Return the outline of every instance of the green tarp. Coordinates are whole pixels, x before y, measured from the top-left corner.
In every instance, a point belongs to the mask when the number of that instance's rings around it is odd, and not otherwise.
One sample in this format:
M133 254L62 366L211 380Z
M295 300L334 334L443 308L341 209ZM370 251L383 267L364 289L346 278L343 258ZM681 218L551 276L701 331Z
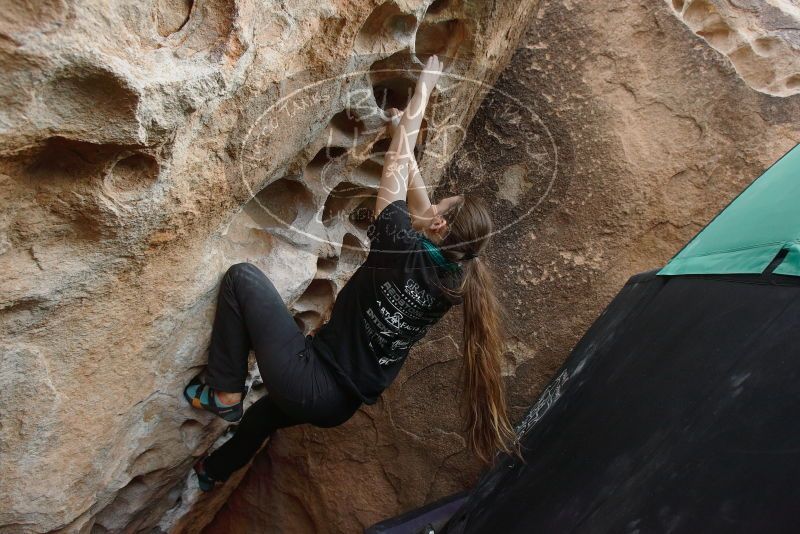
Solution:
M762 273L783 248L789 252L773 272L780 274L800 276L800 145L797 145L769 168L737 197L682 249L658 274L662 275Z

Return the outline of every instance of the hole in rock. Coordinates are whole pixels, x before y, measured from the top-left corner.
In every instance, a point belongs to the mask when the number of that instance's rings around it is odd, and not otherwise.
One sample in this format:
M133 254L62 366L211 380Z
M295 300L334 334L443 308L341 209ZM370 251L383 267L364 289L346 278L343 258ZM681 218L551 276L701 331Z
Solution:
M754 51L760 55L765 56L770 56L774 54L780 42L774 38L766 37L764 38L759 38L754 40L752 44Z
M325 189L329 190L344 177L344 167L351 151L342 147L330 146L326 146L319 150L306 167L304 173L308 181L320 182Z
M56 136L47 139L41 149L33 157L25 172L32 177L39 180L56 182L63 181L75 182L95 177L111 164L124 147L112 144L97 144L67 139L62 137Z
M157 179L159 172L159 165L155 158L147 154L138 153L124 158L116 162L110 170L106 178L106 183L112 188L120 192L140 192L146 190Z
M193 5L190 11L189 18L182 27L186 30L175 36L178 40L175 54L182 58L189 57L199 52L206 53L217 61L227 58L235 60L243 54L247 49L235 35L238 13L237 3L233 0L207 0ZM174 3L180 0L166 0Z
M14 174L23 177L28 183L37 187L41 205L46 206L47 210L60 217L69 228L71 236L80 239L96 240L102 237L114 235L121 230L120 219L125 216L124 212L109 208L109 197L113 196L113 191L103 191L103 178L121 155L131 155L130 147L114 144L98 144L72 140L56 136L44 141L43 145L5 159L3 163L15 169ZM136 186L148 186L150 181L146 175L136 179ZM23 227L14 229L15 233L25 231ZM63 229L58 232L63 239Z
M697 30L697 35L701 36L715 48L725 52L729 51L732 45L732 40L733 34L727 25L715 25L698 31Z
M350 213L349 220L355 227L365 231L373 219L375 200L375 196L371 196L363 199Z
M383 163L370 158L361 163L353 172L351 179L358 184L368 188L376 189L379 187L383 169Z
M264 226L265 222L271 225L275 220L264 215L263 209L251 200L242 211L234 216L225 233L225 238L223 246L223 250L227 258L232 262L244 261L257 262L268 257L272 253L275 242L273 237L267 230L275 226ZM255 218L250 214L256 214ZM263 218L269 219L264 222Z
M309 161L308 166L312 168L321 168L326 164L344 157L349 151L347 148L336 146L325 146L317 152L313 158Z
M704 26L705 20L713 14L717 14L715 7L705 0L694 0L689 4L684 13L683 17L685 22L694 29Z
M295 321L298 326L306 335L314 331L322 325L323 319L319 313L315 311L307 311L296 314L294 317Z
M325 317L332 306L334 301L334 287L331 281L322 279L314 278L304 292L294 304L293 308L298 312L294 319L301 322L303 328L314 325L314 317L308 313L312 312L320 318Z
M350 110L346 109L336 114L331 120L330 124L332 128L331 134L328 140L328 145L332 147L338 146L343 147L351 147L359 144L359 137L366 129L363 122L356 117Z
M200 445L203 439L205 426L195 420L188 420L181 424L180 428L180 432L182 440L187 449L192 452Z
M267 228L286 227L291 225L300 213L313 211L313 197L310 191L300 182L284 178L276 181L263 189L251 200L245 206L244 211L260 228Z
M430 4L426 10L426 14L434 15L439 14L448 8L451 0L436 0Z
M766 88L775 82L775 72L764 58L764 55L756 52L751 46L745 45L738 47L727 55L739 71L747 74L747 83L753 87Z
M331 258L319 257L317 261L317 271L316 278L326 278L331 276L335 272L337 265L337 258Z
M419 66L415 64L409 51L405 50L371 64L369 78L373 88L373 92L377 105L384 109L393 108L404 109L413 94L415 88L419 70Z
M367 256L367 250L358 237L351 233L346 233L343 239L340 256L340 263L347 268L355 268L362 264Z
M791 76L786 80L785 85L786 89L793 90L800 89L800 72L799 74L795 74Z
M322 220L323 224L328 227L334 224L343 222L351 217L351 212L361 204L365 199L374 198L375 192L369 189L349 182L341 182L330 192L323 209Z
M372 147L370 153L370 159L374 161L378 162L382 164L384 160L384 157L389 148L391 144L392 138L384 138L386 139L381 139L375 142Z
M355 47L361 51L368 51L388 39L394 39L400 41L409 38L416 26L417 20L413 15L403 13L397 5L392 2L387 2L374 9L360 29L355 42Z
M185 25L189 18L193 4L193 0L156 0L155 5L155 16L158 33L165 37L180 30Z
M401 110L405 109L413 94L415 87L415 83L407 78L398 78L388 79L374 85L373 92L376 102L382 109L396 108Z
M454 57L462 43L466 40L467 34L467 26L463 21L456 19L435 23L425 23L421 24L417 32L415 42L415 50L418 57L423 60L429 56L435 54L446 57Z
M317 311L322 310L333 301L333 286L329 281L321 279L313 279L298 300L296 304L299 308L306 310L312 309Z
M674 10L680 13L683 9L684 5L684 0L672 0L672 6Z

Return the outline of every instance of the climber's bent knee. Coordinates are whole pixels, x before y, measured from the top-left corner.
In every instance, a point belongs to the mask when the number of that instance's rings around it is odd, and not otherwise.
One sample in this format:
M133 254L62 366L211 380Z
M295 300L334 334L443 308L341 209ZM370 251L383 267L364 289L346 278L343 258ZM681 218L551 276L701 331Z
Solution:
M231 276L236 276L240 274L250 273L257 272L262 272L255 265L248 262L241 262L232 265L227 269L226 275Z

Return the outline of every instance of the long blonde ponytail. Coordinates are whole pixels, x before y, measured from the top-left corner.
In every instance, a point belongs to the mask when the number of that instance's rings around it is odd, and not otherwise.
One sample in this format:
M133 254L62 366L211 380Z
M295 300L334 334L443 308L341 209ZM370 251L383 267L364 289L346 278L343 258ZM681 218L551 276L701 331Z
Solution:
M486 464L492 462L497 452L513 453L521 457L515 432L509 420L502 375L502 359L505 348L505 333L502 326L500 304L497 298L493 278L482 254L492 233L492 222L487 208L479 198L463 195L463 201L449 209L443 216L447 220L450 231L440 245L444 256L463 265L461 282L455 293L463 299L462 400L466 410L465 421L469 449Z

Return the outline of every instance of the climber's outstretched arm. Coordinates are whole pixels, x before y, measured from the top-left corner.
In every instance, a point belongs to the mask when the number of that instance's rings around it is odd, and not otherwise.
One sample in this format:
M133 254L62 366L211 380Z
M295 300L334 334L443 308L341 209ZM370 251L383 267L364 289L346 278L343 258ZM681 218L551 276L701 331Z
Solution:
M407 201L412 221L420 219L429 212L431 206L431 202L423 179L418 167L416 159L412 157L411 162L409 184L407 195Z
M408 198L409 181L413 174L412 168L415 164L413 151L419 132L426 107L432 90L441 74L441 64L435 55L429 58L419 77L415 91L398 125L395 130L384 160L384 166L379 189L376 200L375 213L376 218L385 206L395 201Z
M410 159L407 199L407 202L411 217L413 221L423 220L429 211L431 204L427 189L421 174L415 156ZM388 109L389 119L388 129L392 135L399 125L403 112L395 108Z

